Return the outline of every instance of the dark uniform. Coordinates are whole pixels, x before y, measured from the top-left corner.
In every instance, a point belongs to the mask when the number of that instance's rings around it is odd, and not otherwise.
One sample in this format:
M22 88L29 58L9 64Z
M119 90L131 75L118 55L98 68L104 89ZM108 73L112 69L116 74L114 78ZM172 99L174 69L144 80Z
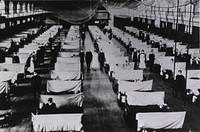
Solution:
M100 52L98 56L98 58L100 65L100 70L103 70L105 59L105 54L102 52Z
M31 80L31 85L34 91L34 97L36 101L37 94L41 93L40 92L41 84L42 80L40 76L38 75L34 75Z
M149 59L150 71L154 70L153 69L155 57L156 56L152 53L149 54Z
M86 60L87 66L87 70L90 70L90 66L92 61L93 56L91 51L87 51L86 54L85 58Z
M81 51L79 54L81 66L81 70L83 70L84 62L84 56L85 58L84 52Z
M44 105L42 109L42 112L46 114L52 114L56 113L57 108L56 110L56 104L55 103L51 103L51 104L48 103Z
M177 75L176 77L175 84L174 93L176 98L179 92L180 93L182 98L185 104L186 102L186 80L184 76L182 75Z
M20 63L20 61L19 56L15 55L12 57L12 63Z

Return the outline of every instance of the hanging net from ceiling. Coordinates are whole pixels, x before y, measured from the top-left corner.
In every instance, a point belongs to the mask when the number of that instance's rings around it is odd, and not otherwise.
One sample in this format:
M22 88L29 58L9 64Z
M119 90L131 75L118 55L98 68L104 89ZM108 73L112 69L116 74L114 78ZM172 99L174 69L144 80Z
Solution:
M118 1L114 0L104 0L103 3L104 6L111 14L116 15L124 15L137 16L140 14L146 14L145 10L152 13L153 10L166 11L171 11L176 12L178 4L180 11L183 12L187 12L188 10L189 5L192 4L194 7L194 12L198 14L199 12L199 2L200 0L179 0L179 1L179 5L177 2L178 2L178 0L122 0Z
M101 1L99 0L92 0L88 1L46 1L44 2L46 10L52 12L55 17L66 21L72 24L82 24L88 21L94 16L97 11L98 8L101 3Z
M104 0L103 3L103 4L108 10L117 9L123 9L123 8L135 10L137 9L138 10L143 10L145 9L140 7L150 8L152 7L161 8L176 8L177 6L177 2L178 0L123 0L119 1L113 0ZM196 10L200 9L199 8L199 0L179 0L179 7L184 7L191 3L192 4L195 6L196 6Z

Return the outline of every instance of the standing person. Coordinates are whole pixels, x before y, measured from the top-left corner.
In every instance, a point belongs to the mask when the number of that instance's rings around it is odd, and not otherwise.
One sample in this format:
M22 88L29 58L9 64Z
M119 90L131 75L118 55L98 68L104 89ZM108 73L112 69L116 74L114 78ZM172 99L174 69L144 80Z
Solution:
M176 75L175 85L174 92L176 98L178 94L180 91L181 96L183 100L185 106L186 100L186 80L184 76L183 77L182 72L180 69L178 72L178 75Z
M102 72L104 65L105 59L105 55L102 49L101 48L99 55L98 54L98 58L100 65L100 69Z
M85 31L82 31L81 34L82 41L82 45L86 44L85 43L85 37L86 39Z
M136 69L137 65L138 57L137 53L137 49L135 47L132 53L132 59L135 64L134 65L134 69Z
M26 64L25 68L26 66L26 71L25 72L29 74L32 74L34 71L34 66L35 68L34 63L34 58L32 54L30 54L27 60Z
M56 64L57 58L58 53L57 53L55 48L53 46L51 49L50 57L51 55L51 60L50 65L53 66L54 66L55 62Z
M129 55L130 48L132 44L131 43L130 39L128 37L128 45L126 45L127 52Z
M148 46L150 43L150 34L148 32L146 35L146 40Z
M97 70L99 66L98 59L98 54L96 50L95 50L93 54L93 59L91 65L92 68L96 71Z
M146 69L146 63L145 65L146 57L146 53L145 55L144 50L141 50L141 52L139 56L139 69L143 69L142 70Z
M158 46L159 50L161 50L161 47L163 44L161 39Z
M108 37L110 41L111 39L112 41L112 33L110 33Z
M84 59L85 55L82 49L79 54L81 66L81 70L83 71L84 63Z
M153 69L154 64L155 56L153 52L153 50L151 50L151 53L149 55L149 59L150 71L154 70Z
M4 52L1 48L0 51L0 63L4 63L5 61L5 54L6 56L5 50Z
M19 57L16 52L13 54L12 61L12 63L20 63L20 61Z
M66 30L64 31L65 37L66 39L68 32L67 30Z
M34 74L31 80L31 88L32 86L34 93L34 97L36 101L37 99L37 95L40 94L41 84L42 80L40 76L35 72L34 73Z
M108 37L110 41L112 38L112 29L111 27L108 31L109 35Z
M85 59L86 61L87 67L87 71L91 70L90 69L90 66L92 61L93 55L91 51L90 52L90 48L86 53Z
M44 47L41 47L39 51L38 49L36 55L37 61L36 59L37 65L38 66L40 66L44 61L44 54L45 50Z

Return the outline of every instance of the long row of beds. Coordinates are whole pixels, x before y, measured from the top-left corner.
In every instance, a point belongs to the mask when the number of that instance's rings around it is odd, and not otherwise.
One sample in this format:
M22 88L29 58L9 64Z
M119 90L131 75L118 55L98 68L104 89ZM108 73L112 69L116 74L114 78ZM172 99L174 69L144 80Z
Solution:
M47 80L46 88L46 92L41 94L38 99L39 103L38 110L39 108L39 114L32 115L33 130L36 131L81 131L83 128L82 124L83 106L83 99L84 97L82 91L82 81L83 77L81 72L79 56L79 42L79 26L71 26L65 39L61 47L61 51L58 56L55 65L54 69L50 71L51 80ZM50 97L56 105L56 110L49 113L44 110L42 110L42 106L48 103Z
M118 95L118 100L120 105L124 111L125 119L134 126L138 129L135 131L150 130L172 130L182 129L183 125L185 119L186 111L180 111L176 112L171 110L165 102L165 91L153 91L153 80L146 80L144 75L143 70L134 70L134 62L129 62L128 56L125 56L115 44L111 41L108 38L97 26L89 26L89 30L93 39L98 45L98 47L104 51L106 58L106 65L109 65L109 69L108 74L110 77L113 85L115 89L114 90ZM112 27L114 37L121 39L123 43L128 43L129 39L132 42L132 46L138 50L144 49L146 53L151 50L151 46L147 45L143 42L116 28ZM164 57L163 53L156 54L156 59L159 60L159 56ZM163 70L165 66L160 60L159 63L164 65L161 66ZM165 61L165 58L161 60Z

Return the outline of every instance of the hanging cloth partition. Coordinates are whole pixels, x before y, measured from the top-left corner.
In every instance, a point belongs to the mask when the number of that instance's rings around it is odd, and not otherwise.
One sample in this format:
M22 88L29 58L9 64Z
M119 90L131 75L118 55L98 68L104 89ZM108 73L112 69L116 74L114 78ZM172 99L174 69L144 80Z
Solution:
M91 0L89 1L72 1L74 2L66 1L49 1L44 2L46 10L51 11L55 17L66 21L72 24L81 24L86 22L90 20L95 14L100 4L100 0Z
M5 14L5 5L4 1L0 1L0 14Z

